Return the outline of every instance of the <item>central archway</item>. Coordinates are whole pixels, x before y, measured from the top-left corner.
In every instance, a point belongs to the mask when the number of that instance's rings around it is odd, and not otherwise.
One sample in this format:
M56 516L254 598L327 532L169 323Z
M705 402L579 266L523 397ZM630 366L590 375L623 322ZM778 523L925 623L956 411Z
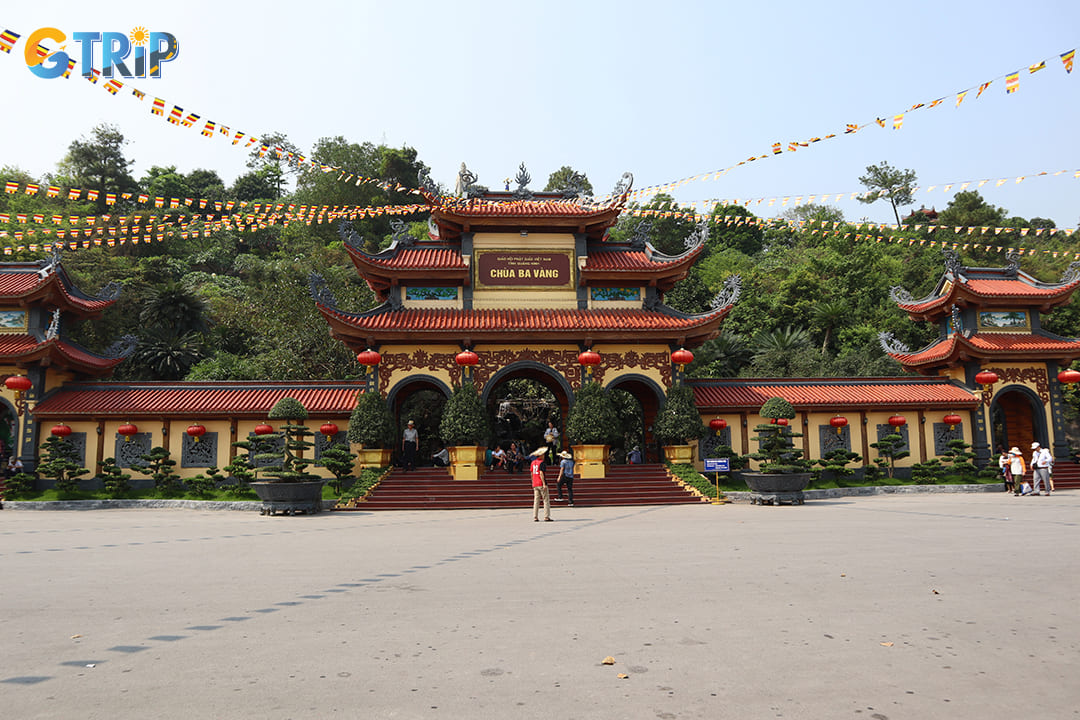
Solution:
M494 427L502 431L497 440L502 443L514 440L523 441L528 451L543 444L544 428L548 420L553 420L560 434L560 441L565 440L565 421L573 396L573 389L562 375L550 367L534 361L521 361L507 366L496 372L484 386L481 397L483 403L491 415ZM501 397L500 391L511 380L527 380L544 387L551 394L544 400L554 407L546 412L540 403L528 417L509 418L509 414L520 415L516 410L497 407ZM509 431L508 437L501 437Z

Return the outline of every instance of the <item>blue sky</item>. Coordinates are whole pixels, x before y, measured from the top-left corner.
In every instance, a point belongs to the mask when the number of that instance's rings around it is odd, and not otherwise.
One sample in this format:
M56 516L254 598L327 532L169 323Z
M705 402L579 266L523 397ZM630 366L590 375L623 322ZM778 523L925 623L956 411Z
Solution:
M38 27L127 33L136 26L171 32L180 40L180 56L163 67L161 78L130 81L148 96L140 103L125 89L114 97L81 78L42 80L26 69L21 46L0 58L0 75L9 110L0 115L0 165L15 165L35 174L53 169L71 141L102 121L117 124L128 139L137 177L152 165L213 168L229 183L244 170L244 153L219 136L207 140L194 128L176 128L148 112L153 95L248 134L280 130L305 151L324 135L415 147L437 180L451 186L462 161L493 187L525 162L537 190L563 164L587 173L599 194L610 190L624 170L634 173L636 189L727 168L772 146L837 132L839 137L739 167L716 180L689 182L674 193L681 202L855 193L866 166L883 161L916 171L922 188L914 205L944 207L963 181L992 180L979 190L988 201L1024 218L1040 216L1072 229L1080 222L1080 145L1076 137L1080 105L1080 64L1067 75L1057 55L1080 46L1080 2L979 2L586 2L498 3L486 2L319 2L210 3L197 0L182 3L4 3L0 24L26 36ZM836 205L849 220L892 221L885 201L869 206L848 199ZM901 130L892 130L892 116L944 96L941 106L906 113ZM994 82L977 101L973 90L958 108L955 94L989 80ZM879 116L889 122L843 136L846 123L864 124ZM1004 74L1021 69L1019 91L1006 96ZM752 204L755 213L769 218L784 208ZM1048 68L1029 76L1028 65L1046 59ZM1029 177L1066 170L1057 177Z

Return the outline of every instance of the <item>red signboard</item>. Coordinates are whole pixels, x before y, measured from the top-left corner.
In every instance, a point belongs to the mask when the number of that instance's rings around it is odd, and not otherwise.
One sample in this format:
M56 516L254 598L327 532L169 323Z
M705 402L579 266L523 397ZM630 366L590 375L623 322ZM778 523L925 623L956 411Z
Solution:
M479 285L520 287L525 286L572 286L571 262L569 253L517 252L490 251L479 255L477 265L478 281Z

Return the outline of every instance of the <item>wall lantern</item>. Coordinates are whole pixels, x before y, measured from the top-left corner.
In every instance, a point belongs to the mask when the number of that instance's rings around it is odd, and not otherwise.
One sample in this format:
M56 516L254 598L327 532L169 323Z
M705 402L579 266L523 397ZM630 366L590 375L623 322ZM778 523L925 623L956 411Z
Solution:
M842 429L847 426L848 422L847 418L842 416L837 415L830 419L830 425L835 428L838 435L842 433Z
M994 371L984 370L975 375L975 382L983 386L985 391L990 391L994 383L995 383L999 380L999 376Z
M889 417L887 422L891 426L898 428L904 426L907 422L905 417L901 415L894 415Z
M274 431L273 427L267 424L259 424L254 427L253 432L256 436L267 435L272 434Z
M682 372L686 366L694 361L694 354L684 348L680 348L680 349L672 353L671 358L672 362L677 366L679 371Z
M17 394L31 389L32 383L30 379L25 376L10 376L5 380L5 384L8 389L16 392Z
M455 354L455 363L462 367L472 367L478 364L479 360L478 354L471 350L467 349Z
M1070 384L1080 382L1080 371L1069 369L1067 369L1060 372L1057 377L1059 382L1063 384Z
M187 436L192 437L195 443L199 442L201 436L206 433L206 427L197 423L187 427L186 432Z
M338 433L339 429L335 423L328 422L320 426L319 432L328 439L332 437Z
M376 351L369 348L357 354L357 359L358 363L365 367L365 376L370 376L374 374L375 368L381 361L381 355Z
M51 435L61 438L65 438L72 434L72 428L65 424L61 423L51 428Z
M709 427L714 430L716 435L719 436L721 433L728 425L727 421L722 418L712 418L709 423Z
M950 431L955 429L956 425L962 424L962 416L955 414L949 414L943 417L943 423L950 425Z
M578 357L578 361L585 369L586 379L591 380L594 367L600 364L601 360L600 354L590 349L580 352Z
M117 432L125 438L125 442L129 442L133 436L139 432L138 427L134 424L130 423L126 423L118 427Z
M781 426L788 426L789 424L789 419L787 418L778 418L776 421L777 424Z

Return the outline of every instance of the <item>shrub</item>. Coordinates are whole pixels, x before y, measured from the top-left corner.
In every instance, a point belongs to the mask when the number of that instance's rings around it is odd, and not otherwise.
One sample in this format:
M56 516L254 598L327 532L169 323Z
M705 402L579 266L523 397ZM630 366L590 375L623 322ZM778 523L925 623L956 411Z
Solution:
M673 385L668 391L665 403L656 416L653 432L662 445L681 445L702 437L706 430L693 400L693 391L682 383Z
M50 436L41 447L43 453L42 460L37 467L37 471L40 476L53 480L57 491L62 495L78 491L78 478L91 472L80 465L78 452L74 444L65 438L54 436Z
M566 433L572 443L581 445L614 443L620 436L620 428L617 413L608 391L595 382L585 382L575 394L575 400L567 415L566 426Z
M385 401L378 392L368 391L360 394L357 404L350 417L347 435L348 441L370 449L383 449L395 447L396 437L396 430L392 416Z
M116 465L115 458L109 457L102 460L101 471L99 476L103 483L105 492L114 498L120 498L129 494L132 489L130 482L131 476L129 473L125 473Z
M440 437L448 446L472 446L486 444L492 435L490 423L474 384L470 382L464 382L456 388L444 405L442 419L440 423Z

